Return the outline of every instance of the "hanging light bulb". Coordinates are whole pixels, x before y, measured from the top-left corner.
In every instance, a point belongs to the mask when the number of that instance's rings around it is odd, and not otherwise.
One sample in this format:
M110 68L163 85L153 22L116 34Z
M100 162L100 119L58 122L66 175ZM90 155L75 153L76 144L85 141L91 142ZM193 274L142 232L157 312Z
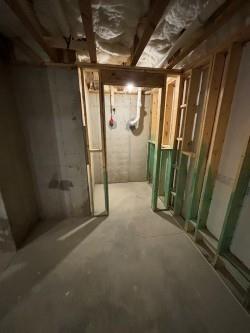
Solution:
M133 89L134 85L133 83L128 83L126 86L128 92L131 93Z

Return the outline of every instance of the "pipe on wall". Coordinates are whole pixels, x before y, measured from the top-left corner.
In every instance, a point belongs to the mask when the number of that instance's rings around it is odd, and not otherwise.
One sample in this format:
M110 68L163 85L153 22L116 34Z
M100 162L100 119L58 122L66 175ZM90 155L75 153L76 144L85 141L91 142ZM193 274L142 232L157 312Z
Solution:
M141 97L142 89L140 88L138 88L137 99L136 116L134 119L129 120L129 128L131 129L135 129L133 128L137 129L139 125L140 116L141 112L140 113L141 109Z

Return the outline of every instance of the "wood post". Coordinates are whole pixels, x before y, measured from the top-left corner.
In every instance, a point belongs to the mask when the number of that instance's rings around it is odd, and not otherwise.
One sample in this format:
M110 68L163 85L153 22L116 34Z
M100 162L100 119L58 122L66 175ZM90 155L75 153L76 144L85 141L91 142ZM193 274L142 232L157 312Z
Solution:
M155 146L154 161L153 179L152 182L152 195L151 206L154 212L157 208L158 191L159 185L159 177L160 165L161 147L162 137L163 127L163 123L165 106L166 84L166 78L165 78L161 93L161 101L158 119L157 128L157 134Z
M174 204L174 215L180 215L183 202L183 200L185 188L187 174L187 170L188 156L182 153L181 154L180 161L179 165L177 182L176 187L176 194Z
M78 69L79 80L80 90L81 103L83 122L83 131L84 137L85 151L86 149L85 155L87 168L88 180L88 187L90 203L90 209L92 216L94 213L94 200L93 193L94 191L93 186L93 182L91 168L91 162L90 151L89 140L88 125L87 110L86 95L85 97L86 91L85 80L83 72L83 69L79 68Z
M243 201L247 190L250 177L250 136L249 138L245 153L242 157L237 177L236 178L227 209L221 234L220 235L218 246L218 254L221 254L229 250L229 249L240 212Z
M171 180L173 176L173 168L172 163L173 165L173 159L174 151L173 149L169 149L167 153L166 169L165 173L164 186L164 205L167 210L169 207L169 200L171 188Z
M195 114L197 106L196 104L197 100L197 96L199 88L200 81L201 71L200 69L193 69L191 73L191 76L189 89L188 96L186 113L185 122L184 133L183 137L182 150L188 152L192 151L192 132Z
M191 73L189 88L187 92L187 98L185 115L184 126L184 131L181 152L180 161L178 167L177 179L175 200L174 203L174 215L180 215L183 202L187 173L187 168L188 160L190 155L186 154L192 151L192 143L191 139L194 119L196 110L197 95L199 87L201 70L199 69L193 69Z
M106 137L105 116L105 104L104 85L102 79L102 71L99 71L99 89L100 109L101 130L102 148L102 154L103 174L104 189L105 197L105 207L106 213L108 216L109 212L109 203L108 182L107 164L106 141Z
M190 219L194 221L197 217L198 209L202 187L209 148L211 140L214 121L217 107L223 73L224 69L225 59L225 53L219 53L214 58L211 65L209 79L207 96L206 96L203 120L200 139L199 142L199 147L196 156L194 168L192 178L191 192L189 196L189 202L187 212L187 224Z
M93 21L92 12L91 1L89 0L78 0L79 7L81 15L83 26L84 31L86 35L86 41L88 46L88 50L91 62L91 63L95 63L97 62L96 49L95 38L95 34L93 28Z

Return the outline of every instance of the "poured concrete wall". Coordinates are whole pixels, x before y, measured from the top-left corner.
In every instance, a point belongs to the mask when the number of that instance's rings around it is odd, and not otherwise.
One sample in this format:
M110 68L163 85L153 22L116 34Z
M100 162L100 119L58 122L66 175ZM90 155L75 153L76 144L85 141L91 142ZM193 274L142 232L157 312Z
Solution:
M6 233L9 230L8 223L11 227L12 236L15 240L17 246L20 246L26 236L32 225L36 223L38 219L38 212L37 205L33 183L24 136L16 105L12 86L10 80L10 70L6 65L0 64L0 157L0 174L1 208L2 229L4 232L3 236L7 242Z
M147 152L147 143L149 136L149 125L151 102L151 95L142 95L142 100L141 117L138 129L132 132L127 126L129 119L133 119L136 114L137 94L116 93L114 99L115 113L112 117L115 119L116 125L112 130L109 126L110 112L110 95L105 93L105 111L106 123L107 153L108 177L110 183L121 182L138 182L146 180ZM98 147L100 138L100 131L99 124L95 120L99 111L99 107L98 94L94 93L90 93L90 101L92 128L96 138L95 142ZM100 183L102 179L101 168L101 160L97 155L94 162L95 183Z
M244 48L239 71L237 81L236 88L233 100L230 117L217 176L208 218L207 227L210 232L217 238L219 238L223 224L226 212L233 186L240 164L241 158L245 151L250 133L250 96L249 92L250 82L250 42ZM246 209L245 204L250 203L246 197L243 211L242 212L236 228L235 239L233 239L232 250L248 267L250 263L250 248L249 237L250 233L249 212L249 205ZM249 196L249 190L247 195ZM247 217L248 221L245 220Z
M46 68L16 67L12 72L12 79L14 84L17 103L25 134L34 181L36 185L36 193L38 200L41 219L60 219L68 216L89 215L89 203L85 156L82 127L82 122L77 70L57 68Z

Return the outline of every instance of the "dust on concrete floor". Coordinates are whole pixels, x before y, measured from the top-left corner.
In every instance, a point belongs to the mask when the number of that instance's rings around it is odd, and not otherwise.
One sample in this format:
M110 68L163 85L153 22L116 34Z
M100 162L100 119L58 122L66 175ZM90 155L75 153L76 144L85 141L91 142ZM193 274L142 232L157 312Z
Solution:
M155 213L150 210L151 188L145 183L125 183L110 185L110 216L85 219L69 219L63 221L31 242L18 252L0 279L0 332L72 332L101 333L154 333L179 332L244 333L250 331L250 321L249 316L224 285L216 273L199 252L191 241L168 214L163 212Z

